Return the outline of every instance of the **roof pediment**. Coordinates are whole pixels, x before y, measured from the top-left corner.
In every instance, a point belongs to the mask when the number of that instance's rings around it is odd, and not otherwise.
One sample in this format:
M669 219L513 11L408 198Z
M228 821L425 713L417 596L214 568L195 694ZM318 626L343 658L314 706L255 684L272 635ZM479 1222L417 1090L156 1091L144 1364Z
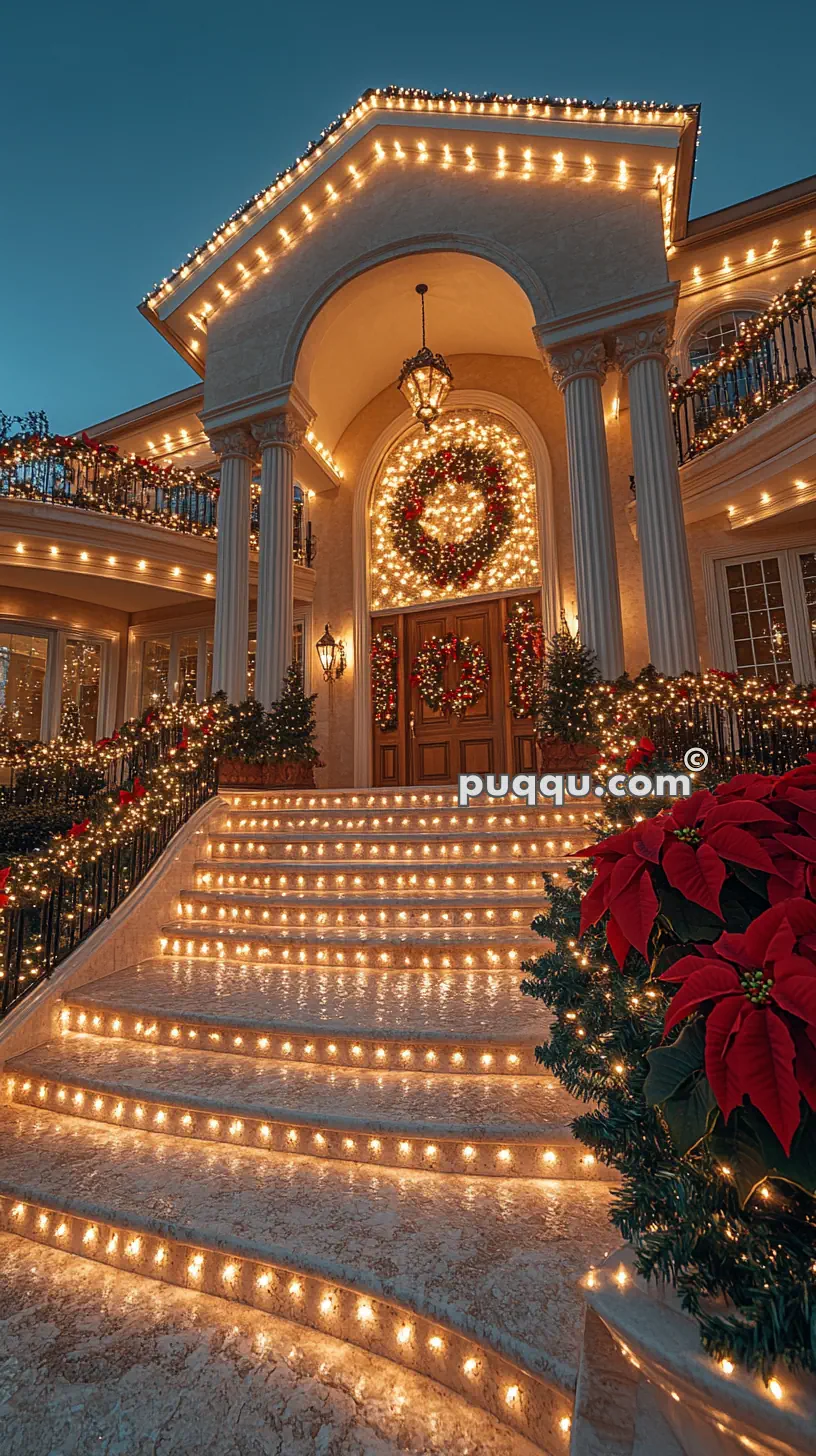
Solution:
M407 189L422 182L421 168L471 172L479 169L501 181L591 181L616 187L661 188L667 244L685 229L698 118L697 107L609 102L598 104L550 98L526 99L440 95L391 89L368 93L265 190L257 194L145 299L140 310L199 373L203 374L209 324L231 299L274 271L276 262L307 238L336 207L353 206L356 195L380 169L401 169Z

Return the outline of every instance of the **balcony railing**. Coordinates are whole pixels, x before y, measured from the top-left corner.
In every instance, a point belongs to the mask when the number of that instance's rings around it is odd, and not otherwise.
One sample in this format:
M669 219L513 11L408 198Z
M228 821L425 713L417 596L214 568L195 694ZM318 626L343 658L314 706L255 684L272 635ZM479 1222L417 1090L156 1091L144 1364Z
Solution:
M676 381L669 387L679 461L681 465L737 433L741 429L816 379L816 324L813 313L816 302L816 273L812 273L775 299L765 312L744 324L736 341L709 363L698 368L685 381Z
M57 507L81 509L198 536L213 537L217 534L219 485L216 476L162 466L144 459L120 459L116 448L84 436L72 437L28 433L0 439L0 499L34 501ZM295 497L293 519L293 553L295 561L311 566L315 553L315 542L306 518L304 499ZM258 547L258 492L253 492L251 542Z

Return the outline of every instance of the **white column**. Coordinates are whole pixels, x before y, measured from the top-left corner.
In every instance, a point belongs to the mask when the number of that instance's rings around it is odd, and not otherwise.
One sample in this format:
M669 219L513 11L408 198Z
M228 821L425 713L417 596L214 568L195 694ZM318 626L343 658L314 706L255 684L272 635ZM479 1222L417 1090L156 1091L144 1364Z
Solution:
M256 450L254 439L248 430L236 428L214 432L210 437L212 447L221 457L220 489L218 508L217 562L212 691L224 691L229 702L237 703L246 698L248 637L249 584L250 494L252 465Z
M659 671L668 675L700 671L687 541L684 523L677 457L666 381L667 349L671 339L667 319L650 320L619 333L616 350L622 371L628 377L632 447L637 509L637 520L651 662Z
M283 682L292 658L293 612L293 464L295 451L302 445L304 432L299 418L289 410L253 424L253 432L262 452L259 543L255 696L269 708L280 696Z
M568 462L579 630L583 644L595 652L601 674L606 679L616 679L624 670L624 660L620 597L602 395L601 390L606 371L605 349L601 339L590 339L547 350L552 375L564 398L567 432Z

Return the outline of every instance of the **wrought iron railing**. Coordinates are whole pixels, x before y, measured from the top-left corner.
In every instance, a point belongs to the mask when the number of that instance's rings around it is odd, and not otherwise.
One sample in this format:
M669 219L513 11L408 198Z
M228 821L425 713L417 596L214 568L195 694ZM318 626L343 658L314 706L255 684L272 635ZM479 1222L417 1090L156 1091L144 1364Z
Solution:
M51 840L43 854L11 860L9 872L0 871L0 966L0 1018L4 1017L114 911L151 868L181 826L217 791L217 737L202 737L196 760L166 771L184 747L185 722L206 728L207 706L196 708L193 720L188 710L164 707L149 737L129 742L122 753L102 754L98 773L110 776L108 808L96 817L104 825L87 852L81 833L75 841L64 836ZM118 820L123 800L136 805L132 824ZM135 790L133 794L123 789L126 782ZM147 813L139 812L139 805L148 805ZM143 799L134 794L138 783Z
M718 358L694 371L686 380L671 383L670 394L678 456L681 465L738 432L748 424L816 379L816 322L813 315L816 302L816 273L812 273L775 299L765 312L744 324L736 341L721 352Z
M22 435L0 440L0 499L34 501L53 506L80 509L204 537L217 535L219 482L217 472L198 473L161 466L143 459L120 459L116 449L84 436ZM314 541L302 498L295 500L293 516L293 556L299 563L310 566L315 556ZM258 493L252 495L251 544L258 548Z

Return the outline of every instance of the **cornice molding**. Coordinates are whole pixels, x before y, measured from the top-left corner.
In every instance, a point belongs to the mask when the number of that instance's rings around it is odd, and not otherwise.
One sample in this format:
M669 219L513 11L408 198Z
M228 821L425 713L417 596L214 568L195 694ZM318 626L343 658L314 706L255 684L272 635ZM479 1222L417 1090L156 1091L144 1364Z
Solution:
M680 290L679 282L669 282L659 288L637 296L609 301L593 308L562 316L535 328L534 333L537 342L542 351L569 344L578 343L591 337L600 336L609 339L631 326L662 317L673 321Z

